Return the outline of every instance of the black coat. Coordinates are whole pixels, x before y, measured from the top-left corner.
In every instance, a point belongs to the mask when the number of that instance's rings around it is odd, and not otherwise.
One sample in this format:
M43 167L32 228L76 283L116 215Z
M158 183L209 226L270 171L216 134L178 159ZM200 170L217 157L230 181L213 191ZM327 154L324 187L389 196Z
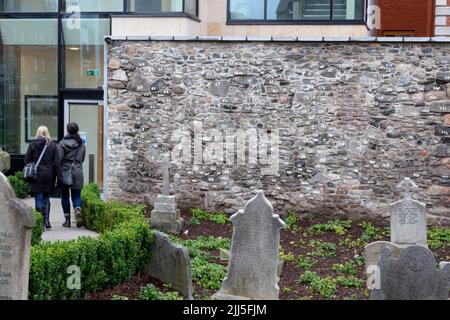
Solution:
M50 193L54 191L55 186L56 170L56 159L57 145L51 140L47 149L38 167L37 174L37 180L33 182L29 183L31 191L35 193L38 192ZM36 163L39 158L47 140L43 137L40 137L29 144L27 152L25 156L25 164L32 163L32 162Z
M62 175L64 171L69 171L73 164L72 175L73 183L71 187L73 189L81 190L84 185L83 164L85 157L86 150L83 144L80 145L76 140L69 136L65 136L63 140L61 140L57 148L57 154L56 158L58 177L58 186L63 186L62 182Z

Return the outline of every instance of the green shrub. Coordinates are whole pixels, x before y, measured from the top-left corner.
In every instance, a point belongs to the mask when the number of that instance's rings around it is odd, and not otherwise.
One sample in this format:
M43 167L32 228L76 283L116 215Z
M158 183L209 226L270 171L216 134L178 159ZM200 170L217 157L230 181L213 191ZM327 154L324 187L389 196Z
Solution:
M335 258L336 256L336 244L328 242L323 242L319 240L310 240L309 245L310 247L314 249L312 252L307 253L307 255L328 258Z
M133 206L117 202L106 203L101 199L98 187L96 184L89 184L83 188L81 195L82 199L82 208L85 225L90 229L100 233L111 230L121 222L129 220L135 216L143 216L145 209L145 207L141 205L137 206Z
M341 264L333 264L332 269L333 271L348 275L357 275L357 271L356 269L355 262L350 260L351 261L346 261L345 263Z
M382 231L381 229L376 227L370 222L365 222L365 221L360 223L360 227L362 227L364 231L361 237L361 240L367 243L378 240L382 239Z
M23 173L19 171L15 173L16 174L8 177L9 182L14 190L18 199L26 199L29 193L29 188L28 184L23 178Z
M142 214L141 208L130 209L122 212L118 206L112 206L119 211L112 214L106 211L102 213L97 209L104 205L107 211L110 206L101 202L93 186L84 192L84 201L83 208L90 212L90 224L98 227L103 232L98 239L83 237L77 240L64 242L44 243L33 246L31 250L30 284L29 289L29 298L33 300L45 300L50 299L55 300L76 299L84 297L86 294L112 287L129 278L138 271L143 269L148 262L150 245L154 239L148 221ZM70 290L67 286L67 281L69 277L68 266L76 266L80 268L81 274L81 290ZM114 226L102 223L108 221L111 215ZM95 221L97 217L102 222ZM99 212L98 216L93 215Z
M42 214L33 209L34 217L35 215L36 226L33 228L32 233L32 245L36 245L40 243L42 239L42 235L44 231L43 221L43 217Z
M142 288L141 289L139 295L139 300L184 300L178 292L166 292L166 293L159 291L153 284L149 284Z
M225 224L228 222L228 218L226 214L222 212L214 212L210 213L205 210L198 208L194 208L196 209L191 209L191 210L193 217L199 220L206 220L219 224Z

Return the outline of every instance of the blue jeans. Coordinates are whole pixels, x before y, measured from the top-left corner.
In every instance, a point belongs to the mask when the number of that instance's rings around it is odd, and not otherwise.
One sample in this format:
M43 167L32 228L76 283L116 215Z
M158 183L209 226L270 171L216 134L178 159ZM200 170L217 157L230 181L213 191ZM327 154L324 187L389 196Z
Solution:
M66 188L62 188L61 191L61 201L64 214L65 217L70 217L71 208L70 205L70 196L72 199L73 208L81 208L82 204L81 195L81 190L75 189Z
M37 192L39 193L35 193L35 210L42 213L42 208L46 208L48 214L50 211L50 197L49 193Z

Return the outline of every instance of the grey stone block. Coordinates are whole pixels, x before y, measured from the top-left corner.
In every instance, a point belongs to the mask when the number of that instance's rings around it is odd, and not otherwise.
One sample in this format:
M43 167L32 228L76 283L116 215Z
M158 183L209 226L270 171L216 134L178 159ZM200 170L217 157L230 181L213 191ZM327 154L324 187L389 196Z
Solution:
M0 148L0 172L6 173L7 172L11 169L11 158L9 154L9 153L6 152L1 149L3 148Z
M150 258L147 269L149 275L163 282L171 285L171 287L179 291L187 298L193 300L192 277L190 262L190 258L188 250L182 246L171 242L166 234L159 232L154 232L154 242L151 246L150 251Z
M198 40L198 36L174 36L174 40L177 41L194 41Z
M200 41L221 41L221 36L199 36L198 39Z
M298 36L297 39L297 41L302 42L322 42L324 38L325 37L311 36Z
M380 42L402 42L404 41L404 37L377 37L377 41Z
M247 41L272 41L272 37L270 36L247 36Z
M128 36L125 38L129 41L148 41L150 38L150 36Z
M374 42L376 41L376 37L350 37L350 41L361 42Z
M272 42L273 41L288 42L297 41L298 37L291 36L293 37L285 36L273 36L272 38Z
M346 42L350 41L350 37L339 37L335 36L337 37L324 37L324 41L331 42Z

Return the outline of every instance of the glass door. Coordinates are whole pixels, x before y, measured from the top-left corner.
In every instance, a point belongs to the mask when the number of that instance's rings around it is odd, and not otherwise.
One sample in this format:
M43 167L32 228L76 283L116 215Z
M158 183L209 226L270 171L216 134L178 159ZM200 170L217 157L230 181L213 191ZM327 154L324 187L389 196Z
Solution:
M97 183L100 189L103 189L104 148L104 131L103 112L104 110L103 101L85 100L65 100L65 128L68 122L75 122L79 125L80 131L80 135L84 142L86 147L86 157L83 166L85 184L93 182Z

